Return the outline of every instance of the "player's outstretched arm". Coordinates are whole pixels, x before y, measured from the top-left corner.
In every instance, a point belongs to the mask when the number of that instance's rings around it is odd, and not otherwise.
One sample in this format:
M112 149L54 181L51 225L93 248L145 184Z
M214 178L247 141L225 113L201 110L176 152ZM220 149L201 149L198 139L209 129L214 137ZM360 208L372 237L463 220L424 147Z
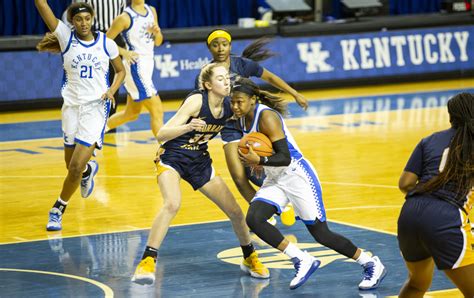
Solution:
M55 31L59 21L54 14L46 0L35 0L35 4L37 8L39 13L51 32Z

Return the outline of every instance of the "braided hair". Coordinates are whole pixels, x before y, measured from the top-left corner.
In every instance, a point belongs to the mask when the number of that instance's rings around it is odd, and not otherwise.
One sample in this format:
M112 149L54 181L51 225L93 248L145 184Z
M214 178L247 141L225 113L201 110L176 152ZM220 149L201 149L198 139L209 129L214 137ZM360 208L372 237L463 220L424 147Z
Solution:
M421 192L432 192L450 183L457 185L457 192L462 196L459 198L464 198L471 190L474 186L474 95L469 93L460 93L449 100L447 104L451 125L456 131L454 136L450 144L446 164L440 174L434 177L421 187Z

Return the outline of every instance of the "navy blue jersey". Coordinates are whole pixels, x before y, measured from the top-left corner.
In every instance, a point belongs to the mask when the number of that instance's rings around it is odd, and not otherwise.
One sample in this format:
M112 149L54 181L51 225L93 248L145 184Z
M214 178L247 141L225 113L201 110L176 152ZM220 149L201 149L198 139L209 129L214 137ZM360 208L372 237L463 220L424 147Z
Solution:
M252 77L261 77L263 73L263 67L259 63L254 61L250 59L239 56L230 56L230 67L229 72L231 84L232 85L238 77L243 77L247 78ZM195 80L195 89L199 89L198 82L199 74Z
M214 118L209 108L208 91L196 90L188 94L187 98L190 96L198 93L202 95L202 105L198 116L196 117L205 121L207 125L199 131L192 131L165 142L161 147L165 149L171 149L175 152L178 150L188 156L194 152L200 152L207 151L208 147L208 141L215 137L222 129L228 120L233 114L230 105L230 98L226 97L224 100L222 116L219 118ZM189 118L186 123L190 122L193 118Z
M405 171L416 174L419 178L419 183L426 183L432 178L440 173L441 163L446 163L448 148L455 134L456 130L452 128L444 131L437 132L421 140L416 147L406 165ZM435 196L448 201L457 203L457 205L462 207L467 198L460 195L456 185L448 184L431 193ZM412 191L406 196L413 196L416 191Z

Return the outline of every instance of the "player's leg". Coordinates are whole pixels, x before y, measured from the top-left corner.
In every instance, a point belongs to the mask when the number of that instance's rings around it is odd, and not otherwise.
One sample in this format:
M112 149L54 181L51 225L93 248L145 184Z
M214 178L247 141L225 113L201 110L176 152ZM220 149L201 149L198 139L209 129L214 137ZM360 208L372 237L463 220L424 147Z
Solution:
M142 259L138 265L131 281L141 284L152 284L155 279L155 272L157 253L167 233L172 220L176 215L180 208L181 203L180 176L175 170L162 167L157 179L163 199L163 205L154 220L148 237L147 245L143 254Z
M108 119L106 131L113 129L125 123L137 120L139 117L142 105L142 102L137 102L133 100L129 93L127 96L127 102L124 110L117 112Z
M427 259L415 262L411 262L405 261L408 272L408 278L405 282L400 291L399 296L401 298L414 298L418 297L422 298L431 285L434 268L434 263L432 258L427 258Z
M243 212L225 183L220 176L215 176L203 186L199 190L218 206L228 217L230 220L235 233L240 243L243 252L244 260L242 264L241 269L256 278L269 278L270 274L268 269L261 263L251 241L249 230L247 226Z
M157 136L158 132L163 125L163 108L161 100L158 94L156 94L148 99L143 101L143 104L149 112L150 114L150 123L151 129L155 137Z
M290 289L296 289L304 283L318 267L320 262L306 252L301 251L295 244L289 242L276 227L268 223L267 219L273 215L281 212L282 208L287 205L288 201L283 191L277 185L264 185L257 193L255 198L250 205L246 219L248 225L257 236L268 244L284 253L291 259L294 264L296 272L295 276L290 283Z
M474 264L462 267L456 269L444 270L445 273L449 278L463 294L465 298L466 297L474 297L474 284L473 280L474 276Z

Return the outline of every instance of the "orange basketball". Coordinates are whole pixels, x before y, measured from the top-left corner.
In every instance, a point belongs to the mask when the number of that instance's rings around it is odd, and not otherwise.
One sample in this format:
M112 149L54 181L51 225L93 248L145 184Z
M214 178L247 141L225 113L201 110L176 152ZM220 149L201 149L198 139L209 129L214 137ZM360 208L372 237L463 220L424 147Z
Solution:
M248 154L248 149L247 144L252 146L254 151L260 156L271 156L273 153L272 144L270 140L267 136L262 133L258 132L253 132L246 135L240 140L239 144L239 148L243 154Z

